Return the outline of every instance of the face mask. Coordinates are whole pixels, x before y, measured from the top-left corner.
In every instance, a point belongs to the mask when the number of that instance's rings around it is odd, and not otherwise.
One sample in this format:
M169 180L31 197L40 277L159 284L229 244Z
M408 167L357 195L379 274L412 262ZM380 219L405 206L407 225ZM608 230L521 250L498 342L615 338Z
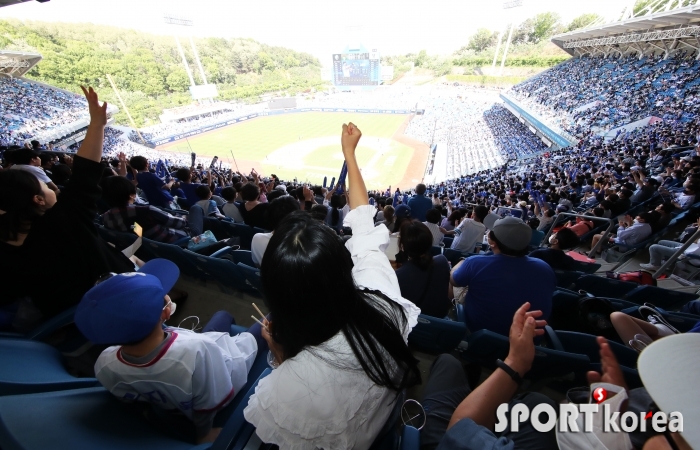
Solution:
M633 222L633 224L639 224L640 222L636 219L634 219Z
M552 244L552 245L557 243L556 235L553 235L549 237L549 243Z
M175 314L177 308L177 304L176 303L171 301L170 306L170 308L171 316Z

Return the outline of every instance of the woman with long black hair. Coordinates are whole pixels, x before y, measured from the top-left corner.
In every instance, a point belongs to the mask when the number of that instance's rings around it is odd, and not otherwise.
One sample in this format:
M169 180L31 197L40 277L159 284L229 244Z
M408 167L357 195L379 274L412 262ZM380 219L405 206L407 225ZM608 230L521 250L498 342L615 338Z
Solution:
M351 123L343 126L341 142L348 168L350 211L344 224L352 228L353 234L344 246L333 231L303 212L295 212L286 217L276 230L264 255L261 270L264 295L272 316L263 334L280 366L259 384L244 413L247 420L256 426L256 433L265 443L274 443L284 449L367 449L382 431L402 391L420 380L418 364L407 345L407 336L416 323L420 309L401 296L397 279L384 253L389 237L387 227L373 227L374 208L368 205L368 196L355 156L355 149L361 136L360 130Z

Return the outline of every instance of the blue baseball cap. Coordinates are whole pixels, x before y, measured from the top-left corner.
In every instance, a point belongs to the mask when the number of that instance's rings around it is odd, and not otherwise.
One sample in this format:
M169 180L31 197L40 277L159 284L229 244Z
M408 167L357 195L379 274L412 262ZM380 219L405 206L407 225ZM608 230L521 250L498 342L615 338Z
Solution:
M401 204L396 207L394 214L394 216L398 218L409 217L411 213L411 208L405 204Z
M164 297L174 286L179 276L179 268L172 262L165 259L154 259L145 264L139 271L117 274L109 274L104 281L100 281L84 295L75 313L75 323L84 336L93 344L126 344L139 342L147 336L159 322L164 305Z

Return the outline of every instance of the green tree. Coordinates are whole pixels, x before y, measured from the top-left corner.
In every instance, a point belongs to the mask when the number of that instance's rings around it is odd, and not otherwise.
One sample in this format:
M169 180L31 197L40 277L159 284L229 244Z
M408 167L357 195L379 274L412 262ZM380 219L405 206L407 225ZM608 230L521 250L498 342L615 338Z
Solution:
M418 54L415 60L415 65L416 67L420 67L426 63L427 59L427 51L425 50L421 50Z
M557 32L561 28L560 17L557 13L550 12L546 12L537 15L534 17L532 33L531 32L530 40L535 43L548 38Z
M167 76L166 81L168 88L171 92L183 92L188 90L189 84L189 79L187 73L182 69L174 70Z
M566 28L566 32L568 32L587 27L598 20L602 19L602 16L595 13L585 13L575 18L568 24Z
M497 32L493 32L485 28L479 28L475 34L471 36L468 43L467 48L476 52L480 52L496 44Z

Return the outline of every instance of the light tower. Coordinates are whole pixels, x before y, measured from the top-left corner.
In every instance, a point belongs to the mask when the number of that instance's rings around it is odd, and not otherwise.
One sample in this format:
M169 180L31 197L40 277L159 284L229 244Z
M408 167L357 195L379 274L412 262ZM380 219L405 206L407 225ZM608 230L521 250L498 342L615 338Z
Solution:
M511 20L510 28L500 67L499 76L501 76L503 71L514 29L515 22ZM522 6L524 0L511 0L503 3L503 9L508 10L516 8ZM502 39L505 29L501 29L499 34L497 46L492 65L491 67L495 69L498 56L500 49ZM507 29L507 23L506 26Z
M210 89L197 88L190 68L177 34L173 34L186 72L190 81L190 91L195 99L208 98L212 98L216 96L215 87L209 85L195 45L192 37L190 33L189 39L195 60L203 85L209 87ZM166 24L188 27L194 26L193 20L188 19L174 15L166 14L164 20Z

